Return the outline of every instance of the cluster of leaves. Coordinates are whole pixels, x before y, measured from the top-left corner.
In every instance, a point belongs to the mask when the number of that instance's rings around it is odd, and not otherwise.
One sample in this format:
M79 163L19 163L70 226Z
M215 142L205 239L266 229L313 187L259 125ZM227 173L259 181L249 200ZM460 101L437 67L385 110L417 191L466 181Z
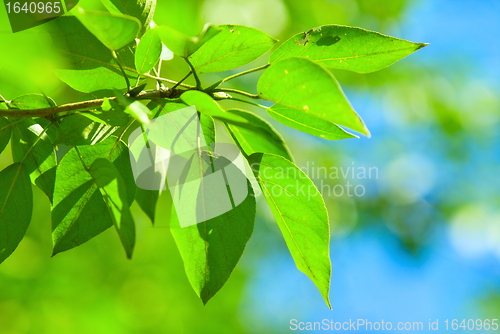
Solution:
M158 192L138 188L134 180L126 140L131 131L154 118L193 104L201 116L206 142L215 142L215 121L222 122L253 170L297 267L315 283L328 305L331 268L329 256L329 223L324 201L310 179L295 165L283 139L270 124L253 113L237 109L225 110L220 105L226 99L261 106L273 118L290 127L312 135L331 140L356 137L349 129L369 136L368 130L346 98L330 69L340 69L366 73L379 70L425 46L354 27L328 25L295 35L274 50L266 65L235 74L208 86L202 84L200 74L232 70L247 64L268 52L277 41L263 32L249 27L233 25L207 26L198 37L189 37L167 26L157 26L152 22L155 0L139 0L123 6L120 0L102 0L109 12L91 12L78 8L46 25L56 47L67 63L57 70L57 76L70 87L85 94L79 102L59 106L48 96L37 94L24 95L0 104L0 151L4 150L10 140L14 163L0 172L0 262L4 261L15 249L22 239L31 220L33 203L32 184L40 188L52 202L53 255L80 245L111 227L115 226L128 258L132 256L135 240L135 227L129 208L134 199L151 219L176 219L169 217L154 217ZM256 206L254 196L249 196L240 205L220 216L193 226L170 229L184 262L187 275L194 290L205 303L223 286L237 263L253 230ZM190 70L185 78L178 82L158 76L166 48L185 60ZM229 79L264 69L255 94L222 87ZM256 104L252 99L266 100L275 103L268 107ZM194 76L196 87L181 82L190 75ZM157 89L144 90L148 82L157 82ZM296 190L302 186L314 193L305 195ZM289 194L276 197L274 187Z

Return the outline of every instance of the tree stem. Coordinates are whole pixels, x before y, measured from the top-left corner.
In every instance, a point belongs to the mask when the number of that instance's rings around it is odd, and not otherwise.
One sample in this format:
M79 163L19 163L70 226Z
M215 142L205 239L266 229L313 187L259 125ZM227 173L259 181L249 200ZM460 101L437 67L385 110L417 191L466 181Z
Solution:
M97 99L86 101L66 104L48 108L30 109L22 110L16 109L4 110L0 110L0 116L15 117L47 117L58 113L71 111L95 107L102 105L104 99ZM133 98L139 100L155 98L168 98L173 90L167 89L159 89L161 90L143 91ZM110 97L109 100L115 100L117 97Z
M214 91L219 92L221 92L234 93L246 96L247 97L255 99L260 99L260 97L259 96L255 94L251 94L246 92L234 89L226 88L219 88Z
M193 72L191 71L177 83L170 89L174 89L178 86L181 85L183 81L187 79Z
M265 69L271 65L269 64L265 64L265 65L255 68L245 71L235 74L224 79L219 83L219 85L230 80L235 78L241 76L251 73L261 70Z
M201 87L201 82L193 66L189 60L188 58L184 58L184 59L187 63L188 64L195 79L196 83L196 89L200 90L202 86Z
M131 89L130 81L129 80L127 75L124 70L120 60L118 57L117 53L114 51L112 51L112 54L119 67L126 82L127 86L127 91L130 91Z

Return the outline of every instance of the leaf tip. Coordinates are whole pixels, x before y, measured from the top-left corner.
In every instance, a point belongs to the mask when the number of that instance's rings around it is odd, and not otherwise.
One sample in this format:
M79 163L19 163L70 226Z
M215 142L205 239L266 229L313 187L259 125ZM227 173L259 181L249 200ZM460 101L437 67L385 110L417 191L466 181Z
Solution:
M419 43L417 49L415 50L418 50L425 47L426 46L430 45L430 43Z
M211 298L211 296L200 296L200 298L203 304L203 306L207 306L206 305Z

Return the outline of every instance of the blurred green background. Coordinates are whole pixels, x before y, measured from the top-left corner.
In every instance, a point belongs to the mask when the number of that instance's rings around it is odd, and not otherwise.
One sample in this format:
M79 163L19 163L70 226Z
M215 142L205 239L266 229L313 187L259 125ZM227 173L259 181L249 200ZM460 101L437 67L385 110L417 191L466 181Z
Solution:
M288 333L292 317L301 321L365 319L372 321L423 321L425 330L429 319L471 319L500 319L500 139L498 132L500 117L500 19L500 5L497 1L447 0L329 0L247 0L158 1L154 19L157 24L167 24L190 35L197 35L205 22L242 24L258 28L283 41L295 34L323 24L341 24L362 27L389 35L431 45L384 70L364 75L341 71L334 72L350 100L371 131L373 137L331 142L315 138L282 126L257 109L248 109L268 119L284 136L299 167L375 167L379 177L327 179L309 174L318 185L362 185L365 196L325 196L332 228L331 254L333 270L331 299L334 310L329 311L312 283L297 270L266 204L260 199L255 232L227 285L204 307L191 288L183 270L182 262L167 227L160 222L154 229L135 203L132 207L139 237L132 262L127 260L114 230L109 230L79 247L51 258L50 202L36 187L33 218L27 234L13 255L0 266L0 333ZM77 100L82 95L61 83L51 72L61 57L50 52L50 42L41 26L14 34L0 33L0 93L7 99L42 90L59 104ZM162 63L162 77L178 80L189 71L183 61L175 59ZM232 80L232 87L254 92L259 73ZM8 148L0 156L0 169L12 163ZM227 75L206 75L201 79L210 83ZM0 32L9 24L6 17L0 12ZM250 68L266 63L266 56L245 67ZM99 6L95 3L81 1L82 6Z

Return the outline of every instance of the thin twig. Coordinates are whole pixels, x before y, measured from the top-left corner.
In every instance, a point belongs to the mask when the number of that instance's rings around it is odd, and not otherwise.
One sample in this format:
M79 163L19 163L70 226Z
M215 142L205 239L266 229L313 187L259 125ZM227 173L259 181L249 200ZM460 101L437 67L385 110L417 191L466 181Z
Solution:
M125 72L117 53L114 51L112 51L112 54L120 69L126 82L127 86L127 91L130 91L131 89L131 87L130 82L126 73Z
M230 80L235 78L241 76L251 73L268 68L271 65L269 64L265 64L265 65L255 68L245 71L235 74L224 79L220 81L219 85Z
M184 58L185 62L186 61L190 68L192 73L193 73L196 83L196 89L201 89L201 82L193 66L189 60L188 58Z
M18 110L20 109L12 110L0 110L0 116L17 117L47 117L58 113L89 108L100 106L104 101L104 99L97 99L86 101L66 104L54 107L34 109ZM143 91L133 98L137 100L156 98L168 98L172 91L173 90L161 89L162 90ZM109 100L115 100L117 97L110 97Z
M269 109L269 108L260 104L250 101L237 98L231 97L227 99L230 100L246 103L260 108L261 108L265 110Z
M214 91L219 92L234 93L246 96L247 97L255 99L261 99L259 96L259 95L247 93L247 92L242 91L234 89L226 88L219 88Z
M157 82L157 89L159 89L163 87L165 87L162 81L160 80L156 80ZM157 71L155 67L152 68L152 69L156 76L159 77L159 74L160 70ZM158 65L159 67L160 69L160 65ZM162 62L158 63L161 64L161 63Z
M163 82L167 82L173 84L177 84L178 82L169 79L158 77L159 76L155 76L148 74L142 74L143 76L151 79L158 80ZM180 84L179 86L185 87L188 88L192 88L195 87L187 84Z
M193 72L191 71L176 84L171 88L172 90L176 88L177 86L181 85L183 81L189 77Z

